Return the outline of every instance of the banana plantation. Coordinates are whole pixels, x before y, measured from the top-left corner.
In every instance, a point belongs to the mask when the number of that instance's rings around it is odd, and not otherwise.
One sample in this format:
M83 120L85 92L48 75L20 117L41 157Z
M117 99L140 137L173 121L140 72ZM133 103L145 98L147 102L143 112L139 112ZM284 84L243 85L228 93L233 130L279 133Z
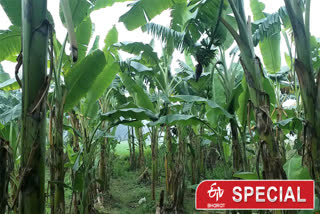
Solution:
M69 214L108 213L112 214L229 213L318 213L320 208L320 38L310 33L313 27L310 13L313 3L309 0L281 0L277 1L245 0L69 0L53 1L58 11L53 14L48 0L0 0L4 16L0 20L10 19L10 26L0 31L0 214L14 213L27 214ZM209 180L264 180L268 179L287 180L314 180L314 210L279 210L213 211L195 210L195 193L199 182ZM127 9L123 12L115 12L119 17L105 37L95 34L95 24L92 20L93 14L106 8L113 8L121 4ZM153 38L143 42L134 37L123 41L123 30L117 29L120 24L128 32L140 30L142 34ZM282 6L270 14L265 11L265 3L280 2ZM169 24L164 26L153 20L163 13L168 14ZM56 20L62 23L65 35L58 35ZM110 19L104 18L102 23L108 23Z

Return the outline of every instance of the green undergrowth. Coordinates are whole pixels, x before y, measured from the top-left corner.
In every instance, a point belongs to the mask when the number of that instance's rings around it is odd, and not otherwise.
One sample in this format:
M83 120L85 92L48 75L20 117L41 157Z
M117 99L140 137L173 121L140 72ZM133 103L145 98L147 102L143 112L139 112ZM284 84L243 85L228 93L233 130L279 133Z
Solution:
M164 171L161 171L160 179L159 183L156 187L156 201L151 201L151 181L146 183L138 183L137 180L143 169L138 169L134 171L130 170L129 159L129 151L127 142L122 142L117 145L115 152L116 156L114 161L113 174L110 188L111 194L110 198L106 198L104 204L96 206L96 209L102 214L154 214L157 206L159 202L160 192L165 189L165 178ZM188 183L187 181L185 194L184 209L184 214L203 213L212 213L214 212L200 211L195 211L194 190L193 188L188 188ZM150 146L147 146L144 152L146 160L146 167L149 167L149 173L151 173L151 151ZM139 204L139 200L145 197L146 198L145 202ZM138 155L138 151L136 151L136 155Z

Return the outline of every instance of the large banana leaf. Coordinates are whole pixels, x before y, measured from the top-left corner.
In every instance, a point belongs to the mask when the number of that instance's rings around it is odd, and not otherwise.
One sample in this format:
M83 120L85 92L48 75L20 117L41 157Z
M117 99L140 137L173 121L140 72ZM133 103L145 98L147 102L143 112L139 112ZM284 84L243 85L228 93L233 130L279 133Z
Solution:
M90 17L88 17L78 26L75 33L76 33L76 38L78 46L78 59L79 61L85 57L89 42L91 38L93 28L92 27L92 23Z
M297 155L296 155L293 157L285 163L283 167L287 175L287 178L290 179L311 179L308 169L301 164L302 162L302 157Z
M98 49L99 47L100 36L98 34L95 38L94 42L93 42L92 46L89 51L89 54Z
M303 119L301 118L296 117L292 117L284 120L278 121L280 122L275 123L275 126L277 126L281 128L282 129L293 130L297 129L297 130L301 131L303 127Z
M275 73L279 71L280 71L281 62L280 49L280 28L279 31L267 36L261 41L259 43L260 48L263 60L264 63L266 68L269 73ZM265 5L257 0L251 0L250 3L251 8L253 15L253 17L255 21L267 18L263 12Z
M128 74L122 72L121 74L120 72L121 81L122 79L123 84L126 88L132 97L134 97L136 104L141 107L151 110L153 112L155 112L154 106L149 97L141 86L136 83Z
M221 0L202 0L192 8L191 12L198 10L197 19L198 19L206 25L210 27L214 27L217 23L217 21L219 14L221 4ZM227 1L226 0L222 0L223 2L222 9L226 9L227 5Z
M205 121L201 120L195 116L193 115L174 114L172 115L168 115L160 117L158 121L148 123L149 126L154 126L163 124L170 125L192 125L196 125L206 123Z
M14 91L9 93L0 91L0 124L5 125L9 122L18 118L21 116L21 92L19 91Z
M86 99L85 103L86 101L85 115L89 112L92 106L92 104L96 102L103 94L110 85L118 72L120 72L120 68L118 63L113 63L113 64L105 66L105 67L101 73L97 77L88 93Z
M114 48L115 47L126 52L131 53L129 54L140 55L141 53L142 63L145 65L157 65L159 61L156 51L155 53L150 45L139 42L121 42L119 43L114 44Z
M3 126L4 125L9 122L18 118L21 117L21 103L19 103L1 114L0 115L0 122Z
M148 32L150 34L154 37L157 38L163 42L167 44L171 42L178 50L182 50L183 49L182 44L183 46L183 41L186 33L177 31L172 28L166 27L159 24L157 24L150 22L143 26L142 29L144 32ZM177 26L179 25L177 23L175 28L179 28Z
M65 74L65 78L67 93L65 107L66 111L70 110L73 106L77 104L82 97L84 97L91 88L94 82L105 66L106 60L105 62L105 57L102 51L96 50L87 56L73 67Z
M226 0L202 0L193 5L191 11L197 15L195 17L190 19L187 23L186 27L186 31L191 35L194 41L197 41L202 34L207 32L208 29L213 30L214 35L212 35L215 45L219 45L224 44L224 48L227 49L230 47L233 41L231 35L224 26L219 21L220 17L225 17L232 26L236 26L234 18L230 16L226 16L225 11L227 8L228 4Z
M10 30L0 30L0 62L7 59L8 58L16 55L20 52L21 48L21 32L19 28L12 26L8 29Z
M148 72L152 71L152 68L150 68L138 62L134 61L130 61L129 64L130 62L130 67L134 69L135 71L140 72Z
M187 5L187 1L183 1L180 3L175 3L172 8L171 15L172 20L171 21L170 27L174 30L180 32L182 32L184 29L184 25L189 19L193 17L193 13L191 13Z
M127 108L125 109L119 109L111 111L105 114L102 114L100 118L102 120L114 121L123 119L122 118L126 119L135 120L144 120L155 121L158 119L156 115L154 113L147 109L141 108Z
M5 91L10 91L19 89L20 87L15 78L11 78L13 79L6 80L5 82L0 83L0 90Z
M264 38L277 33L282 30L281 29L281 25L283 25L287 30L291 25L291 24L285 7L283 6L276 12L271 14L267 14L263 13L267 16L266 17L252 23L253 37L253 42L255 47L259 42L264 40Z
M228 118L232 118L233 116L229 113L222 107L216 103L211 100L206 99L198 96L186 95L177 95L169 98L172 102L178 102L176 101L183 102L194 102L199 104L203 104L203 103L208 105L211 109L213 109L217 110L218 113L223 114Z
M0 0L0 3L2 7L6 13L12 24L16 26L21 26L21 0Z
M103 49L106 60L106 66L96 79L87 95L85 103L85 115L92 110L93 106L93 105L103 94L110 85L114 79L116 75L120 70L118 63L116 63L114 59L109 50L110 46L118 41L118 34L117 30L114 26L108 33L105 39L105 45Z
M94 10L96 10L101 9L106 7L111 6L115 3L120 2L133 1L131 0L96 0L95 3Z
M113 26L109 31L104 41L105 45L103 49L105 53L109 48L114 44L118 42L118 32L116 26Z
M0 83L2 83L10 79L10 75L4 71L4 70L1 64L0 65Z
M128 30L133 30L144 25L150 20L163 11L169 8L174 4L174 0L139 0L134 3L130 4L131 7L129 11L121 16L119 20L119 21L124 23L124 24Z
M219 105L223 107L227 106L226 105L226 100L227 100L225 91L228 90L224 88L230 87L231 83L230 85L223 85L222 81L220 80L218 75L213 75L212 82L212 96L211 100L213 101ZM231 87L233 87L232 85Z
M109 31L104 41L105 45L103 49L106 59L107 64L111 64L110 65L114 62L114 59L112 55L112 45L118 42L118 32L116 26L113 26Z
M240 95L238 99L238 103L239 107L236 112L239 119L241 125L244 126L246 125L247 119L247 105L249 101L249 93L247 83L245 77L243 77L242 82L241 84L243 89L241 94Z
M4 10L9 19L13 25L17 27L21 27L21 0L0 0L0 4ZM47 17L51 24L52 22L53 24L53 19L51 14L48 10L47 12Z
M225 40L222 41L224 41L223 46L224 50L226 50L230 48L234 41L234 39L232 35L231 35L229 31L226 30L227 33L226 34ZM237 29L237 23L234 17L235 16L227 15L224 17L227 22L235 29ZM221 27L224 28L226 28L222 25L221 23Z

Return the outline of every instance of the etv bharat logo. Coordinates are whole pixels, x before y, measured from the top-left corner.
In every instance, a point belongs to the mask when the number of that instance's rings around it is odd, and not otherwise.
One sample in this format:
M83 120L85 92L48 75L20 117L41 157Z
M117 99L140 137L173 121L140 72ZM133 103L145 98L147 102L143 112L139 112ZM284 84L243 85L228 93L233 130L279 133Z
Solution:
M223 196L224 190L219 187L219 186L215 188L216 184L216 182L211 185L211 189L209 191L208 189L208 194L210 198L212 198L216 197L216 201L218 201L220 197L221 198Z

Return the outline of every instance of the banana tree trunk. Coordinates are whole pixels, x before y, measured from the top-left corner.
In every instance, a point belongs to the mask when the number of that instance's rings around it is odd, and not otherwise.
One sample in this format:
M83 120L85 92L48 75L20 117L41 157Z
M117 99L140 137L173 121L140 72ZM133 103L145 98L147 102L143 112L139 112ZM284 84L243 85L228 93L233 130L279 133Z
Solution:
M50 152L49 159L49 165L50 177L50 181L54 181L55 180L54 175L55 177L55 168L53 162L54 164L54 136L53 138L54 132L54 126L53 128L55 111L54 109L50 109L49 127L48 131L49 137L49 143L50 147L49 152ZM50 188L50 205L51 213L54 214L55 212L54 206L54 202L55 194L54 195L55 189L55 185L53 182L49 182Z
M132 127L130 131L130 127L128 127L128 141L130 152L130 169L132 170L136 169L136 158L135 151L134 134L134 128Z
M155 200L155 188L158 178L158 128L156 127L152 127L151 136L151 143L152 161L152 175L151 192L152 200Z
M100 154L99 171L99 177L102 183L100 185L100 192L104 193L106 189L106 156L106 145L108 142L108 138L105 138L101 143Z
M190 144L192 148L191 151L191 160L190 158L191 164L191 170L192 180L192 184L198 184L200 181L200 167L199 163L201 154L201 149L199 144L200 144L199 140L195 135L194 131L191 129L189 133L189 138Z
M105 194L103 195L108 195L110 188L110 183L112 167L111 151L109 150L111 149L110 144L110 140L107 138L105 138L103 142L101 144L100 158L99 169L99 176L102 183L100 186L100 191Z
M78 120L77 115L72 109L72 112L68 115L70 115L70 121L72 125L72 127L76 130L80 130L79 118ZM75 152L79 151L79 136L76 134L74 134L73 137L73 149Z
M281 155L282 163L285 164L286 162L286 151L285 147L284 136L282 130L278 127L276 127L276 138L277 142L279 142L280 153ZM281 113L277 113L277 122L282 121L282 117Z
M199 178L198 183L200 183L201 176L204 177L205 177L206 173L205 160L205 156L206 148L203 144L202 146L202 141L201 137L198 136L198 140L199 150L199 160L198 160L200 168L199 166ZM200 136L203 136L204 132L204 127L202 126L200 126Z
M239 141L238 129L236 120L234 119L230 119L231 130L232 140L232 146L233 164L233 168L235 172L242 171L244 171L244 163L242 155L242 151L241 145Z
M55 170L54 171L55 173L54 178L55 184L55 188L54 209L56 214L64 214L65 212L65 206L64 185L64 179L65 175L64 164L63 140L63 115L64 111L63 107L63 103L57 102L56 103L55 110L56 108L55 117L55 127L54 148L54 166Z
M276 140L273 128L273 123L270 117L270 100L269 95L263 92L262 83L254 82L251 76L251 72L257 72L261 75L263 73L261 64L260 60L256 57L251 59L254 63L249 65L248 56L244 56L241 60L242 65L245 71L246 77L248 83L250 95L251 99L255 99L255 114L256 124L257 130L259 134L259 148L262 159L263 165L263 179L287 179L285 172L283 168L281 155L280 153L279 144ZM244 61L243 58L247 58ZM261 78L265 78L262 75Z
M46 129L46 93L47 83L47 59L48 37L48 22L46 21L47 5L47 0L22 0L22 33L23 67L22 100L21 155L21 169L25 172L20 181L22 184L20 192L20 201L19 205L20 213L27 214L32 214L45 213L45 151Z
M142 128L136 128L136 135L138 140L139 150L138 162L139 168L142 168L143 169L145 165L144 149L143 140L143 135Z
M79 211L78 212L80 202L79 201L79 193L74 191L72 193L70 206L69 209L69 213L73 214L77 214ZM70 122L74 130L80 130L80 123L76 113L73 111L71 111L69 115L70 115ZM73 137L73 151L75 152L79 152L80 148L79 147L79 136L76 134L74 134ZM70 169L70 172L72 185L73 187L76 181L75 180L76 173L72 170L74 169Z
M13 167L12 158L10 154L11 153L9 145L9 142L6 141L0 137L0 214L5 214L6 212L8 200L8 189L10 177L10 171L11 171Z
M113 162L111 148L110 142L111 140L107 138L106 139L106 169L105 186L105 192L108 196L109 195L110 189L110 183L112 171L113 166Z
M165 167L166 185L166 194L167 198L169 201L173 199L173 183L174 167L173 163L174 163L173 157L174 157L172 145L172 138L169 125L166 125L165 130L166 128L166 135L165 133L167 152L166 150L165 161Z
M187 152L186 147L187 143L186 145L185 131L183 131L183 127L178 127L178 137L179 141L178 148L178 156L177 161L175 165L175 169L173 183L173 190L174 190L173 194L174 200L173 198L174 210L179 213L183 207L184 194L185 186L185 170L186 154Z

